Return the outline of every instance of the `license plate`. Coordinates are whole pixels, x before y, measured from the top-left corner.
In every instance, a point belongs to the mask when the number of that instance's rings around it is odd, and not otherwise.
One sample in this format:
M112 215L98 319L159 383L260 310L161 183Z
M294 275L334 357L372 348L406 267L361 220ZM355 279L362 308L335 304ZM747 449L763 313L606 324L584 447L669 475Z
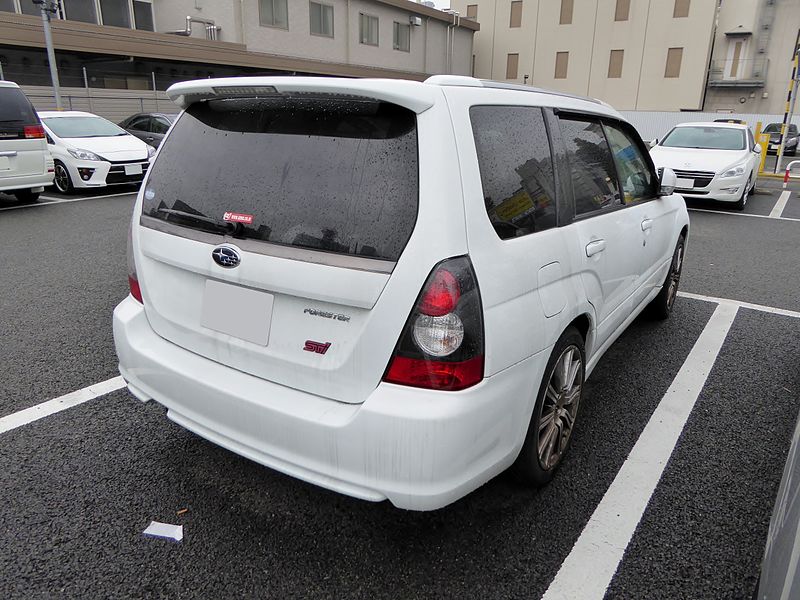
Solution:
M142 166L141 164L130 164L124 166L125 174L128 175L139 175L143 173Z
M205 284L201 320L201 326L241 339L264 346L268 345L274 296L270 294L246 288L207 279Z
M11 166L9 157L5 156L0 156L0 170L10 170Z
M695 179L677 178L676 187L686 189L694 187Z

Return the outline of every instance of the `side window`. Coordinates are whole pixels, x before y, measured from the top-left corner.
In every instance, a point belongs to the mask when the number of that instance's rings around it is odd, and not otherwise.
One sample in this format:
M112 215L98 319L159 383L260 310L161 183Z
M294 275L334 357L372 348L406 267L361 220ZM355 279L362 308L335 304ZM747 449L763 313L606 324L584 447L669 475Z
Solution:
M636 142L624 131L613 125L605 124L606 135L612 151L623 190L625 205L639 201L651 199L657 196L656 179L647 161Z
M129 123L128 128L133 130L147 132L149 129L149 124L150 118L146 116L142 116L135 119Z
M486 211L496 232L501 239L519 237L556 226L555 180L550 146L541 109L534 107L514 106L475 106L470 109L470 116L477 154Z
M582 215L606 208L621 205L622 201L611 153L600 123L590 119L559 118L560 125L570 163L570 175L573 185L576 215Z
M160 117L154 117L151 121L150 130L152 133L161 134L165 134L169 128L168 122L164 119Z

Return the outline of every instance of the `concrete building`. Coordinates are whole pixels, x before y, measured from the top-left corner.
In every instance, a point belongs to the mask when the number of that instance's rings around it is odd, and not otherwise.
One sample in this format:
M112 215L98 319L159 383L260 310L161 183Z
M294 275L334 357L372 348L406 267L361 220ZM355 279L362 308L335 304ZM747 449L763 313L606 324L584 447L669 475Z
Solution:
M452 0L452 8L461 14L479 21L482 29L474 36L474 73L477 77L511 81L600 98L620 109L633 110L695 110L701 108L705 86L706 70L711 51L717 0Z
M61 0L59 12L52 19L52 32L66 109L90 110L118 120L132 112L172 108L162 91L174 82L194 78L255 74L276 75L299 74L424 79L435 73L469 74L473 35L480 25L409 0ZM0 0L0 72L4 78L18 82L41 110L54 107L40 12L31 0Z
M792 58L800 41L800 0L723 0L720 10L709 73L705 109L711 111L721 111L779 114L784 113L792 67Z

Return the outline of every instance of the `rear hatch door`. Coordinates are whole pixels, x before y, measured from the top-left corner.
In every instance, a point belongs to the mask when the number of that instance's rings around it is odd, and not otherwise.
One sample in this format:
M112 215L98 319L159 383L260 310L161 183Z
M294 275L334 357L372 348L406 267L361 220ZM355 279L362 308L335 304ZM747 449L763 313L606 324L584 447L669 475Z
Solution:
M415 112L395 104L372 99L309 94L278 94L259 98L213 98L190 104L165 140L143 190L140 223L135 235L137 268L148 318L156 333L182 347L236 369L286 386L346 402L361 402L379 382L409 310L408 299L399 311L381 296L416 226L419 196L417 122ZM420 289L404 291L413 298Z
M43 137L33 138L27 138L25 128L33 126L40 126L40 121L33 107L30 102L21 90L15 87L0 87L0 178L46 174L46 142Z

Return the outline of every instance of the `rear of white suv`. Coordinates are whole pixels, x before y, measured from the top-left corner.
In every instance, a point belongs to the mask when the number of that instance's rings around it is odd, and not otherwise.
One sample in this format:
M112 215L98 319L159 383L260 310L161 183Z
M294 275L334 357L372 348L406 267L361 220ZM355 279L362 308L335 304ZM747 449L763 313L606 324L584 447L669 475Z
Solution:
M549 394L548 376L563 383L554 420L574 420L584 379L603 351L647 303L664 295L667 314L675 295L661 294L663 282L675 281L673 251L688 220L680 197L658 198L655 172L640 141L624 140L614 153L639 157L639 166L617 175L598 115L573 123L578 135L602 144L608 160L586 179L588 214L575 218L571 196L554 190L570 181L569 171L560 166L556 186L549 138L559 126L551 106L568 105L618 119L603 105L525 92L487 89L468 77L463 87L400 81L311 78L241 78L180 83L168 92L185 110L165 139L137 199L130 234L130 295L114 311L114 334L122 374L134 396L165 405L170 419L223 447L291 475L352 496L417 510L441 508L480 486L541 443L525 441L542 420L538 400ZM527 479L543 482L552 475L570 439L561 429L558 444L548 449L545 471ZM471 104L502 105L522 102L535 105L512 119ZM589 301L584 285L596 271L603 281ZM507 125L536 128L534 146ZM597 327L592 301L612 315ZM590 255L606 228L608 252ZM612 227L617 221L632 225L622 233ZM607 253L615 268L604 269Z
M15 83L0 80L0 192L15 194L20 201L35 201L46 186L51 184L54 176L53 161L47 148L44 129L31 103Z

